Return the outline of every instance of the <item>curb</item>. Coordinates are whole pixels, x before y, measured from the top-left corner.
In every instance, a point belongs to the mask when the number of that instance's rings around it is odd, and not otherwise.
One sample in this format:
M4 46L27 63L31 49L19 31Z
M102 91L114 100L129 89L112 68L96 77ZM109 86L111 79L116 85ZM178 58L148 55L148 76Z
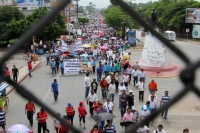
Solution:
M18 84L22 82L28 75L28 72L25 76L18 81ZM13 92L11 91L15 88L12 86L10 90L9 89L7 93L6 91L6 95L7 95L11 92ZM35 66L31 69L34 70L41 62L40 60L39 63Z
M184 42L192 43L193 44L200 45L200 42L187 40L176 38L176 40Z

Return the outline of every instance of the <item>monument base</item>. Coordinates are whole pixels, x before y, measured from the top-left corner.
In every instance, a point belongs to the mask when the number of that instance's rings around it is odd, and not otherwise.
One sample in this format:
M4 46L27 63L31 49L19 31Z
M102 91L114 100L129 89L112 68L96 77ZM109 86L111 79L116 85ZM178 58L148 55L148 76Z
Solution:
M168 62L167 62L165 67L153 67L141 66L140 64L140 68L144 69L144 71L148 77L155 78L167 78L174 77L179 75L181 70L183 69L183 67L176 64L175 64ZM132 66L136 63L134 62L130 62L130 65Z

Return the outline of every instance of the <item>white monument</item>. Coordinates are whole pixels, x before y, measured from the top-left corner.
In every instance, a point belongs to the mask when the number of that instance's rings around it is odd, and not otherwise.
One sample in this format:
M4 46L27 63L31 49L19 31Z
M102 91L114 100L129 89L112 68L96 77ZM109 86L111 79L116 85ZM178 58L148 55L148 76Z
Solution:
M139 62L139 65L147 67L164 67L165 65L165 55L166 51L162 42L154 36L149 32L148 32L146 36L146 39L142 54L142 56Z

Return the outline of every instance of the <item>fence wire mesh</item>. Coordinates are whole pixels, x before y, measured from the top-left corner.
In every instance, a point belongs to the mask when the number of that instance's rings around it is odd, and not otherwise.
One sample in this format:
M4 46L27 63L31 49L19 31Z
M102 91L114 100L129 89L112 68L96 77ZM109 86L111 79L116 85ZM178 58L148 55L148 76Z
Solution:
M128 130L127 129L126 133L132 133L134 132L147 121L149 121L153 118L157 116L159 114L165 109L172 105L178 101L186 94L190 91L192 91L197 95L200 97L200 92L198 88L194 85L195 76L195 72L198 68L200 65L200 60L195 63L192 64L191 62L185 54L179 49L174 45L172 45L169 41L156 31L142 19L138 13L134 10L128 4L121 0L111 0L111 3L116 4L119 6L126 12L136 21L142 26L147 29L162 42L176 54L180 59L184 61L185 65L185 69L180 73L180 78L182 82L185 86L182 91L175 95L173 99L167 104L166 104L153 113L148 117L145 120L141 121L133 126ZM39 20L36 25L27 30L20 38L19 41L14 44L11 48L6 51L4 56L0 59L0 63L3 67L3 63L7 60L21 48L28 40L30 38L37 33L43 29L47 24L53 20L55 16L59 13L59 11L65 8L71 1L72 0L62 0L58 6ZM2 68L0 72L1 76L0 77L0 81L5 81L11 85L15 87L16 91L23 97L29 100L31 100L43 108L51 115L62 123L71 131L75 133L81 133L81 131L72 126L67 123L57 115L55 111L54 111L43 103L33 94L21 85L15 83L11 80L9 80L5 78L3 68Z

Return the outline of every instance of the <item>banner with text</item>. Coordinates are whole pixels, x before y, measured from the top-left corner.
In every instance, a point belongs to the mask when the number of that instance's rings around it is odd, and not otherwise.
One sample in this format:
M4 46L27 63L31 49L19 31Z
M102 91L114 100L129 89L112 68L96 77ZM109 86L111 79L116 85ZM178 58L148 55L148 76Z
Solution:
M81 68L80 64L80 60L78 59L68 59L64 60L64 73L70 75L75 74L79 74L80 70L80 66Z

